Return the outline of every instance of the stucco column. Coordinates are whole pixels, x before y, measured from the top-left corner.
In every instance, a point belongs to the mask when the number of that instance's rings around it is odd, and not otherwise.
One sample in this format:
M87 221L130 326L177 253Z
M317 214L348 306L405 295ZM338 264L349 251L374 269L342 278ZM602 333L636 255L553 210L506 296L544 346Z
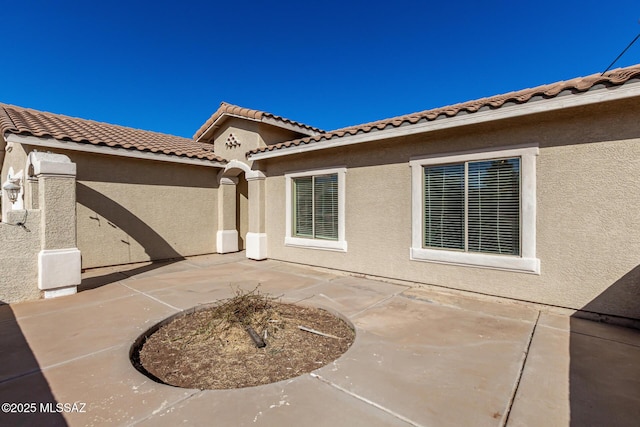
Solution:
M38 205L41 211L41 249L38 256L38 288L44 291L44 297L49 298L77 293L77 286L81 281L81 259L80 252L77 248L76 237L76 165L66 156L58 154L34 152L30 154L30 161L33 166L33 174L38 178Z
M251 259L258 260L262 260L267 258L267 238L265 226L265 175L258 171L254 171L245 175L248 182L249 212L249 228L246 237L246 256Z
M236 223L236 186L238 182L238 177L221 177L218 192L218 229L216 239L217 253L223 253L238 252L238 233Z

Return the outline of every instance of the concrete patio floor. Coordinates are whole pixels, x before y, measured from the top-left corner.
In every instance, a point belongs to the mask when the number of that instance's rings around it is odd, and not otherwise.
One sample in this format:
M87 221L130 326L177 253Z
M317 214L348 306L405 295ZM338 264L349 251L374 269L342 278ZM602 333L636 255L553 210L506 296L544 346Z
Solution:
M640 331L574 318L561 311L491 298L383 282L269 260L258 262L245 259L243 253L194 257L179 262L100 269L84 273L82 291L70 297L0 306L0 403L35 403L35 413L11 414L0 412L0 425L29 425L254 426L599 426L638 425L640 418ZM349 351L332 364L293 379L259 387L222 391L181 389L152 382L133 368L128 357L131 344L146 328L181 310L231 296L235 288L252 289L259 283L262 292L280 296L286 301L303 301L340 312L356 326L357 338ZM67 404L74 412L56 413L55 403Z

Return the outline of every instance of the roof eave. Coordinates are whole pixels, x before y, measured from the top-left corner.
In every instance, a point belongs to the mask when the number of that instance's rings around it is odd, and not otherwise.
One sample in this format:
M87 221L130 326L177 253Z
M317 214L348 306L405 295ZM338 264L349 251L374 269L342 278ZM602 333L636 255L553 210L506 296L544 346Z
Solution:
M405 136L476 124L525 116L570 108L636 97L640 97L640 82L614 87L593 90L578 94L567 96L560 96L549 99L530 101L521 105L504 106L497 109L457 115L452 117L443 117L430 121L424 121L414 124L406 124L381 130L375 129L353 135L336 136L327 140L316 142L311 141L304 144L278 148L268 151L247 154L247 158L254 161L319 150L385 139Z
M49 137L38 137L30 135L17 134L13 133L6 133L5 138L6 142L50 148L76 151L117 156L140 159L161 161L174 163L189 164L210 167L225 168L225 163L213 160L151 152L119 147L115 147L70 141L63 141Z
M229 118L237 118L245 120L257 122L261 122L261 120L256 119L234 114L223 112L220 116L216 118L212 124L199 136L194 140L197 142L201 142L201 139L206 136L211 132L215 131L217 128L221 127L222 123Z

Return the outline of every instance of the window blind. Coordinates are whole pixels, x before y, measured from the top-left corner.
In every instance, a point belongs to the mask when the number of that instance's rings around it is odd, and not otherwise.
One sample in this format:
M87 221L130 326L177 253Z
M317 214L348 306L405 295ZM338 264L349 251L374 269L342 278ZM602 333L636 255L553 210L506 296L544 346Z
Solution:
M424 247L441 248L476 252L515 255L520 255L520 158L511 158L424 167Z
M294 191L294 235L302 237L333 240L338 240L338 179L337 174L329 174L297 178L293 179Z
M468 250L476 252L519 255L520 251L520 226L519 222L520 200L519 159L502 159L496 160L468 163Z
M447 165L428 167L424 168L425 199L424 208L424 246L429 247L456 249L464 249L464 164Z
M294 233L299 236L306 237L313 237L313 181L311 176L293 179L294 191Z

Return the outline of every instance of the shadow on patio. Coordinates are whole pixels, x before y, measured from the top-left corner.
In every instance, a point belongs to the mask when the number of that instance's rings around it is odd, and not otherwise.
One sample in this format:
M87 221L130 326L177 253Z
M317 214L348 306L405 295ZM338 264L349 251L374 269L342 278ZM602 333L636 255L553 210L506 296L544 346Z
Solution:
M636 330L602 324L582 319L574 315L570 320L570 372L569 376L570 426L637 426L640 419L640 336ZM640 313L640 265L638 265L613 284L604 292L582 309L591 312L601 312L612 306L626 306L631 312Z
M66 426L67 424L62 414L55 412L57 402L45 377L16 319L11 307L0 301L0 336L2 336L0 348L0 401L3 405L0 414L0 425L9 426L33 425L52 426ZM7 412L7 403L10 405Z

